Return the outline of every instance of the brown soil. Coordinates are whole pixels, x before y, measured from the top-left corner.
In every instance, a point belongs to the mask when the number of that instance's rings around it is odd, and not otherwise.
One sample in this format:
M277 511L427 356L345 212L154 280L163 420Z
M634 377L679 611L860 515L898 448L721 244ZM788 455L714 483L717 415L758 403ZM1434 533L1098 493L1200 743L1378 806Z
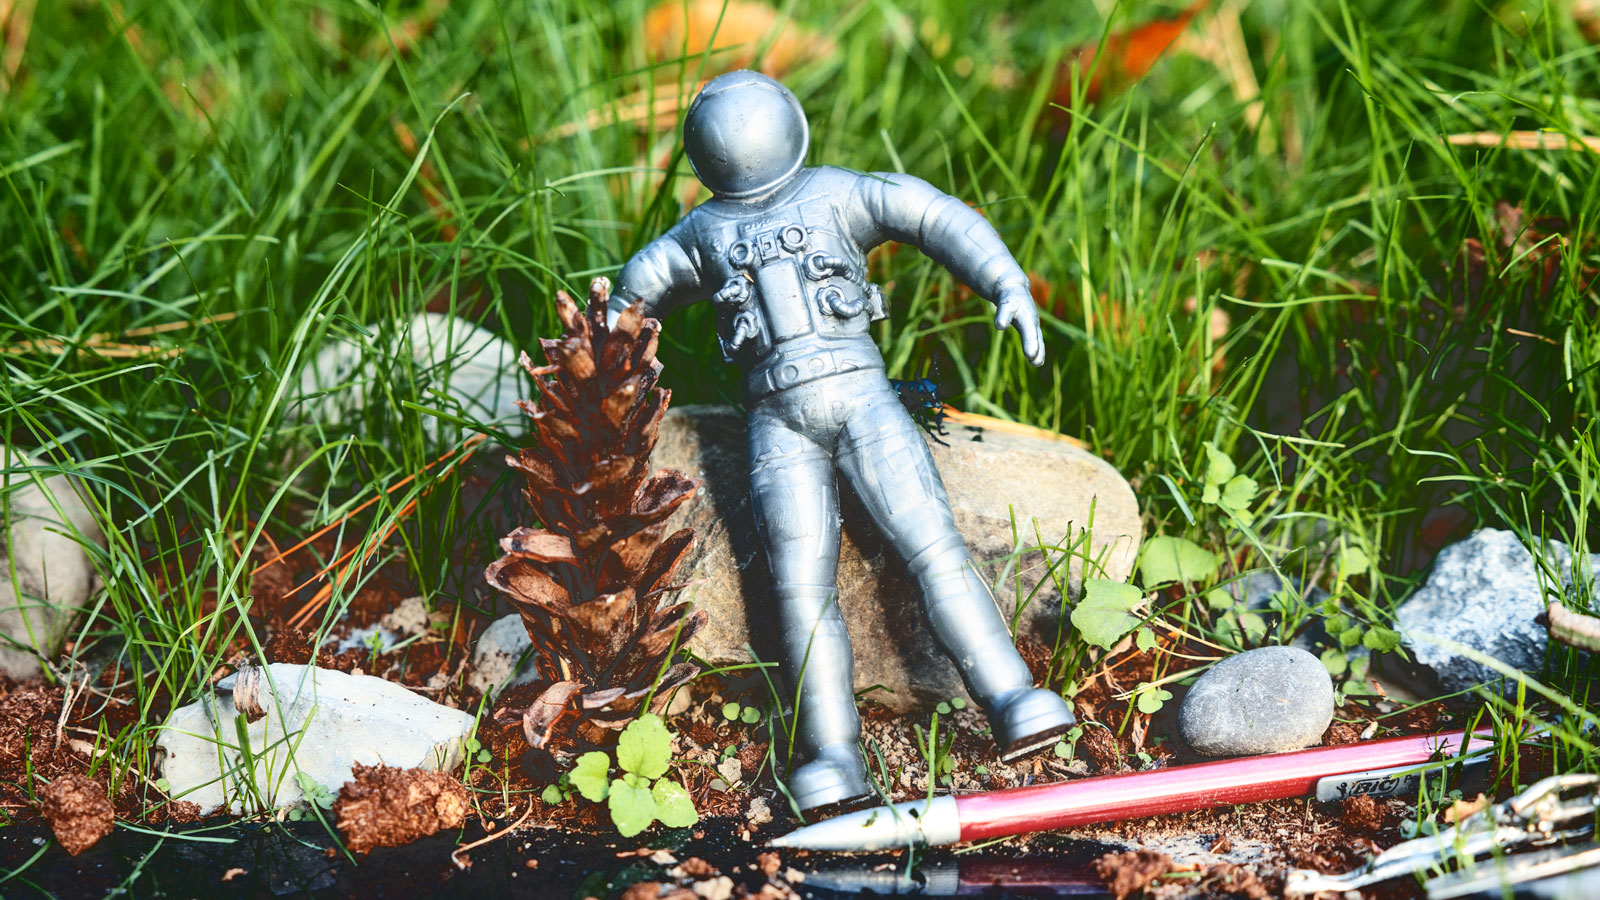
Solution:
M1093 863L1093 869L1105 883L1108 891L1117 900L1121 900L1142 892L1156 880L1174 870L1173 860L1167 854L1144 850L1105 854Z
M1246 898L1250 900L1264 900L1278 895L1279 891L1264 881L1249 867L1228 863L1221 863L1207 868L1200 884L1201 891Z
M699 900L699 896L691 890L662 882L650 881L633 884L621 894L620 900Z
M1369 795L1353 795L1342 800L1342 813L1345 825L1353 830L1364 833L1375 834L1386 824L1388 809Z
M400 846L442 830L461 826L469 810L469 794L458 778L446 773L416 769L403 769L381 765L369 766L358 763L353 768L353 779L343 786L333 808L338 828L352 853L365 853L376 847Z
M77 773L68 773L57 778L40 791L40 811L50 825L59 843L70 854L75 856L92 846L113 830L114 812L104 785Z

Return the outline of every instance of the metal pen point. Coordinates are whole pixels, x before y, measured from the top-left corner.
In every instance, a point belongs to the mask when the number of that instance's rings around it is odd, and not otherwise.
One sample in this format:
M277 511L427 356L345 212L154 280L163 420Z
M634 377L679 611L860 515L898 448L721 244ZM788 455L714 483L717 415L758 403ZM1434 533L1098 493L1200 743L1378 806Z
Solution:
M921 799L844 814L773 839L769 846L852 852L884 850L912 846L934 846L959 842L961 838L961 822L955 797L942 796L931 799Z

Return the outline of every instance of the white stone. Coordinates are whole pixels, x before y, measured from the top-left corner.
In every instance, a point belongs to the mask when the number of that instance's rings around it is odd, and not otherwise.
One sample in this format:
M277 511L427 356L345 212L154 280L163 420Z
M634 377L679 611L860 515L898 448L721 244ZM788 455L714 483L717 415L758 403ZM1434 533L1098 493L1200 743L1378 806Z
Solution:
M421 596L414 596L404 600L380 619L380 624L384 627L406 637L423 634L430 624L430 615L425 599Z
M536 679L538 675L528 651L531 647L531 639L519 615L511 614L494 621L480 636L475 647L467 683L486 697L494 697L507 688L527 683ZM527 656L526 662L519 669L517 664Z
M17 471L42 464L20 451L0 444L0 518L7 523L0 549L0 673L21 680L41 674L41 657L52 658L59 652L67 632L99 583L86 549L88 545L106 546L102 531L81 495L82 485L64 475Z
M728 900L732 897L734 885L730 876L718 876L713 878L695 882L693 886L693 892L705 900Z
M760 796L755 796L750 801L747 812L747 821L752 825L761 825L772 821L772 814L767 798Z
M447 314L424 312L407 322L389 353L338 337L330 337L302 371L299 400L290 410L299 417L335 426L360 419L369 402L389 404L404 399L503 429L520 429L524 417L514 402L529 395L518 362L518 352L508 342L468 322ZM417 382L417 395L389 397L382 381L410 377L411 373L394 370L400 353L409 351ZM423 429L433 443L455 433L456 425L422 413Z
M173 711L157 737L158 771L174 798L198 803L204 815L225 805L234 815L291 806L304 800L301 774L334 795L351 777L354 762L449 771L462 760L462 742L473 730L474 718L467 713L442 706L383 679L294 664L276 663L264 667L259 704L266 714L245 728L253 768L244 764L233 693L237 674L218 681L215 694Z

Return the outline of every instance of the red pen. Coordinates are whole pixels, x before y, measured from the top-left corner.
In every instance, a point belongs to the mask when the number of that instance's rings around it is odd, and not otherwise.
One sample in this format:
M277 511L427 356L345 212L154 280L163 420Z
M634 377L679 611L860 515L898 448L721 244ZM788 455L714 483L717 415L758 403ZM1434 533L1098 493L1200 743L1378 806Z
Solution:
M1415 791L1421 767L1436 760L1461 758L1467 731L1454 731L1431 735L1415 735L1062 782L911 801L840 815L772 840L771 846L818 850L865 851L919 845L939 845L1009 836L1109 821L1311 795L1327 801L1360 794L1390 796ZM1471 736L1483 741L1490 733L1480 730Z

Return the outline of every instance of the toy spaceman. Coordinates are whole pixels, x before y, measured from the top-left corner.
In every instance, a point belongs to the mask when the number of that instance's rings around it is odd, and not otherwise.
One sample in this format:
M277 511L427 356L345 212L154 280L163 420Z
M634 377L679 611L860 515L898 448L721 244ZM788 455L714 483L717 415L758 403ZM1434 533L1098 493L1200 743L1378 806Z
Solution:
M833 167L804 168L810 132L798 99L780 83L760 74L739 70L708 82L689 107L684 126L684 149L696 176L715 195L625 263L608 311L612 320L636 300L654 318L701 299L714 303L723 354L745 371L750 486L757 529L771 569L782 673L794 698L795 745L804 762L790 771L787 786L802 811L842 803L869 795L853 689L853 656L835 585L841 520L834 472L841 474L915 578L938 643L954 662L970 693L987 712L1002 759L1013 759L1052 742L1075 723L1068 704L1053 691L1036 688L993 599L957 531L947 495L922 434L891 388L881 354L868 334L869 323L887 316L880 288L865 281L867 251L889 240L913 244L997 307L996 328L1016 327L1028 360L1043 363L1038 314L1023 270L982 215L918 178L894 173L864 174Z

